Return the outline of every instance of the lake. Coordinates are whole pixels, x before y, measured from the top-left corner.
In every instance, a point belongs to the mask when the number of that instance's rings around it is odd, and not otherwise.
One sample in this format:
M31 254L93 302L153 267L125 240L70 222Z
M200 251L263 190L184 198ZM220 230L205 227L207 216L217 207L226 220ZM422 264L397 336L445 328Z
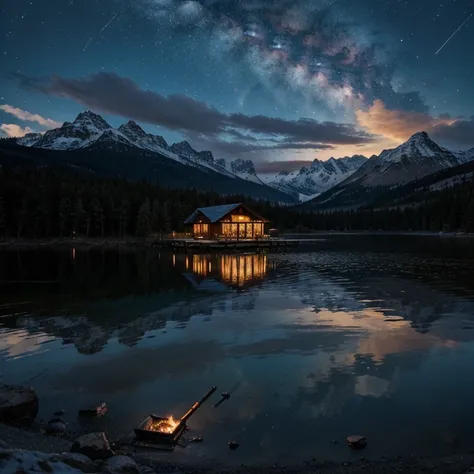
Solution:
M445 454L469 451L474 444L474 271L474 242L467 238L445 238L437 236L386 236L350 235L326 237L288 253L198 254L175 254L155 249L13 249L0 251L0 370L2 382L31 384L40 395L40 419L48 420L56 409L65 408L70 431L106 430L113 436L125 436L149 413L180 416L214 384L219 390L190 420L191 436L201 436L205 442L181 448L166 456L193 461L217 461L225 463L298 462L308 459L343 460L361 456L345 447L345 436L362 433L369 441L364 457ZM104 417L85 422L77 417L78 408L105 399L110 412ZM214 408L222 392L231 392L231 399ZM241 444L233 453L226 446L231 439Z

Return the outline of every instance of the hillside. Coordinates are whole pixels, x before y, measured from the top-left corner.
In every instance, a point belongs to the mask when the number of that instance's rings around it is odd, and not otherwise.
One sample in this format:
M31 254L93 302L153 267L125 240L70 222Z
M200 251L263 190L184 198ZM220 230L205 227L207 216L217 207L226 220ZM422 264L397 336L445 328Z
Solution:
M134 180L145 180L173 188L192 188L202 190L214 191L224 195L241 194L256 198L285 203L295 202L290 196L269 187L235 177L226 176L210 169L205 169L184 165L178 161L170 159L157 153L121 144L119 149L107 147L101 147L99 142L85 149L71 150L54 150L26 147L16 144L10 140L0 140L0 165L26 166L33 167L54 167L70 169L94 174L98 177L119 178Z

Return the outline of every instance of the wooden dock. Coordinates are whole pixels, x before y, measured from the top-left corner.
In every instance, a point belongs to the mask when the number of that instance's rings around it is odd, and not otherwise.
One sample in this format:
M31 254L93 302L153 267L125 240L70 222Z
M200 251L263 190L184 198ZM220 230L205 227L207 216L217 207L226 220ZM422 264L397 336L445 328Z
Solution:
M296 239L267 239L249 240L245 239L239 240L216 240L194 239L172 239L164 241L166 247L172 248L178 250L209 250L213 251L224 250L239 250L280 249L292 248L297 246L303 241Z

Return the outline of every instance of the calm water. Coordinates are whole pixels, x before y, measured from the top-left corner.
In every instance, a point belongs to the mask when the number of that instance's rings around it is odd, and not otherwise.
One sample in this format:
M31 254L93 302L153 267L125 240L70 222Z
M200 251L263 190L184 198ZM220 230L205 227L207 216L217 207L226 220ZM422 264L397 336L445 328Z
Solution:
M0 252L0 368L2 382L32 384L40 395L40 418L47 419L57 408L65 408L70 430L106 429L114 435L125 435L149 413L181 415L213 385L233 393L230 400L213 409L217 395L191 419L192 435L204 437L204 443L177 449L171 456L177 458L237 462L298 461L310 458L343 459L361 455L351 453L344 444L345 436L362 432L370 442L364 456L453 453L471 449L474 443L474 271L474 242L467 239L445 239L438 237L385 237L349 236L333 237L289 253L228 255L175 255L155 250L16 250ZM109 414L86 427L75 417L79 406L103 399L109 403ZM233 438L242 445L235 453L228 450L227 442Z

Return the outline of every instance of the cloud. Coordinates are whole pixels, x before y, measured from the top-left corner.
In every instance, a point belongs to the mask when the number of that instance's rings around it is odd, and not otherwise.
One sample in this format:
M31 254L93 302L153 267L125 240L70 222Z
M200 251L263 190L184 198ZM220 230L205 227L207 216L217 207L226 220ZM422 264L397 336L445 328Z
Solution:
M62 123L53 120L49 118L45 118L37 114L33 114L29 112L12 106L7 104L3 104L5 105L0 105L0 110L3 110L4 112L14 116L19 119L24 121L33 122L37 123L49 129L61 127Z
M332 122L321 122L311 119L290 120L260 115L251 116L239 113L224 113L209 105L184 95L174 95L164 96L156 92L142 89L132 80L112 73L98 73L83 78L71 79L55 76L42 81L15 72L12 77L18 81L23 88L73 100L86 107L101 112L156 125L180 132L196 141L209 143L212 149L218 147L230 153L272 149L326 149L336 145L357 145L371 142L373 138L370 134L360 131L352 125Z
M450 126L455 120L445 117L434 117L426 113L403 110L389 110L382 101L377 99L365 110L360 109L355 112L358 124L368 130L370 133L387 137L395 141L404 141L417 132L424 130L428 132L438 126Z
M261 174L273 174L281 172L288 172L297 171L304 167L310 167L313 161L307 160L290 160L288 161L267 161L259 162L255 163L255 167L257 172Z
M33 131L31 128L27 127L24 128L18 125L14 124L4 124L0 125L0 130L5 136L10 137L22 137L29 133L32 133Z
M459 119L450 125L448 124L440 124L435 126L431 132L433 139L447 142L461 146L474 146L474 116L467 120Z

